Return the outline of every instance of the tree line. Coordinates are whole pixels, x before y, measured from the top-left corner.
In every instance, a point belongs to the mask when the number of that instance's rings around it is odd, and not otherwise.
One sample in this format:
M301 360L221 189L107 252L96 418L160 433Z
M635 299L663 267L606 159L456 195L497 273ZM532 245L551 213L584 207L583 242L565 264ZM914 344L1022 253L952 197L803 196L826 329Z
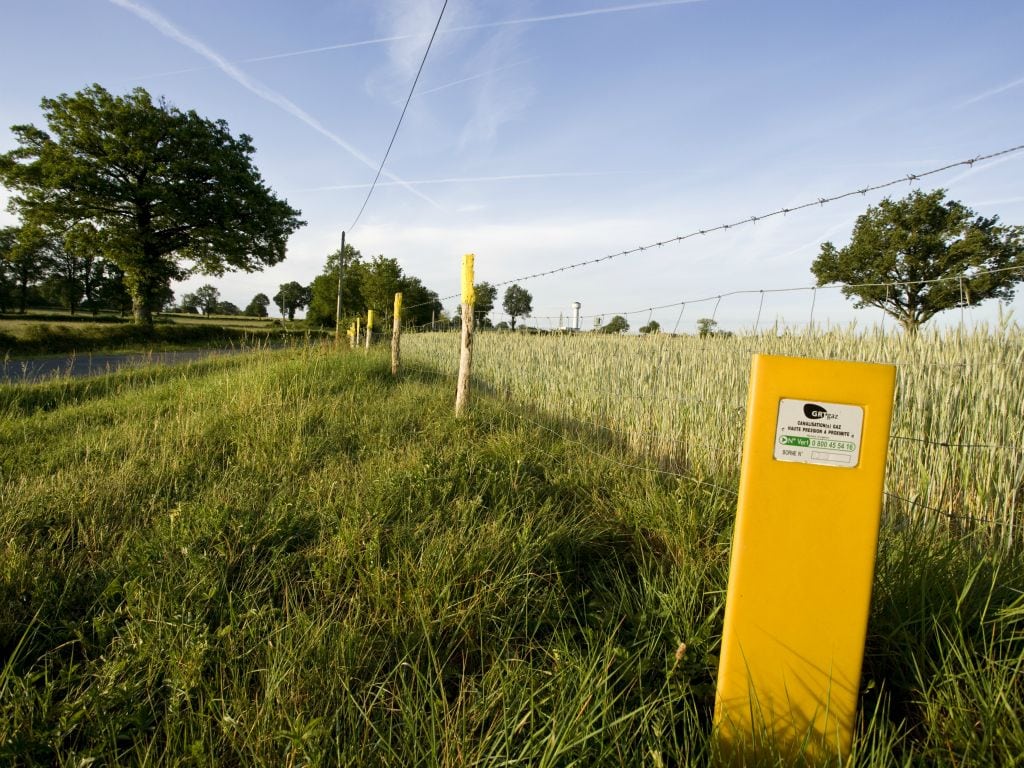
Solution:
M0 312L26 312L28 308L61 307L73 314L83 311L96 315L103 309L125 314L132 310L132 298L125 284L125 273L116 263L102 257L91 244L92 234L89 225L78 225L61 234L28 225L0 227ZM153 300L161 309L173 301L173 294L169 286L155 294Z

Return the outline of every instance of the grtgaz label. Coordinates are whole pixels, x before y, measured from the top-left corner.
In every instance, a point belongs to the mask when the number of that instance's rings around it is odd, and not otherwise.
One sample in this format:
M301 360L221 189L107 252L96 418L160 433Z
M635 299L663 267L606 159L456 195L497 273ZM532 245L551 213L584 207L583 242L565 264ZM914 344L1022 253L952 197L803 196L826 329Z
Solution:
M817 464L831 467L854 468L859 461L863 422L863 406L797 399L782 398L779 403L773 458L780 461Z

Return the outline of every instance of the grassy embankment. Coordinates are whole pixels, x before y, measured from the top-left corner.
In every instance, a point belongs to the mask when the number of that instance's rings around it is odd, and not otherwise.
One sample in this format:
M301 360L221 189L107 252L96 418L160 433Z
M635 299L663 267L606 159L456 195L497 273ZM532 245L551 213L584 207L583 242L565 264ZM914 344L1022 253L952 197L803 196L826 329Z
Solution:
M567 425L532 412L532 423L508 414L507 403L481 396L467 420L453 420L450 384L412 373L392 382L382 358L307 349L126 373L98 379L0 387L0 764L144 765L704 765L734 497L713 487L623 465L644 462L607 431L576 425L591 451L554 433ZM883 533L853 765L1012 765L1024 752L1024 564L1019 547L998 549L892 510ZM704 475L726 489L736 484L734 467Z
M168 351L196 348L250 348L279 342L305 334L304 324L298 323L283 327L280 321L239 316L203 316L179 314L161 314L152 329L142 329L117 316L66 315L32 312L24 316L8 314L0 316L0 357L20 358L29 356L75 354L102 352L135 352Z

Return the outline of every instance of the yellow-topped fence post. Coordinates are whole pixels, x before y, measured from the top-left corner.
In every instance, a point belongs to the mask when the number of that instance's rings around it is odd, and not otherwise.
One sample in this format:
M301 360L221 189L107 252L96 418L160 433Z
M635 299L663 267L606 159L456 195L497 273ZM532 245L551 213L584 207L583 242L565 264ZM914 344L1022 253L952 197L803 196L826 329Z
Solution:
M467 254L463 256L462 275L462 294L461 317L462 325L460 359L455 410L457 416L461 416L468 407L472 358L472 343L474 319L473 313L475 302L474 275L474 254Z
M367 311L367 315L365 339L365 349L369 350L370 348L374 323L374 312L372 309Z
M400 363L400 344L401 322L402 296L402 292L396 292L394 299L394 308L393 329L391 342L392 364L392 375L397 377Z
M755 355L752 366L737 513L726 602L715 708L715 746L720 763L741 765L768 748L790 757L846 759L850 749L855 719L879 528L896 371L889 365Z

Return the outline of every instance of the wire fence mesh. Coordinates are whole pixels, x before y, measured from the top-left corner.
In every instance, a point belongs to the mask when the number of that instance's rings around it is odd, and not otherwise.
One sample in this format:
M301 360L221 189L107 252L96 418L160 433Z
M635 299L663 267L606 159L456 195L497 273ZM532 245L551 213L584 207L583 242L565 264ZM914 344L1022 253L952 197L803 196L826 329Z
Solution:
M544 335L480 333L475 341L474 384L478 391L493 393L503 413L559 433L578 447L637 470L660 472L718 488L731 488L738 478L750 358L755 352L897 364L898 383L887 469L887 502L908 516L938 515L951 526L987 533L1000 543L1019 539L1019 517L1024 496L1024 379L1024 332L1014 327L1006 329L920 333L916 336L870 332L836 331L818 334L757 334L716 337L672 336L628 337L589 333ZM403 355L409 369L437 376L455 376L458 341L453 333L410 334L403 342ZM607 452L600 435L611 436L627 453Z

